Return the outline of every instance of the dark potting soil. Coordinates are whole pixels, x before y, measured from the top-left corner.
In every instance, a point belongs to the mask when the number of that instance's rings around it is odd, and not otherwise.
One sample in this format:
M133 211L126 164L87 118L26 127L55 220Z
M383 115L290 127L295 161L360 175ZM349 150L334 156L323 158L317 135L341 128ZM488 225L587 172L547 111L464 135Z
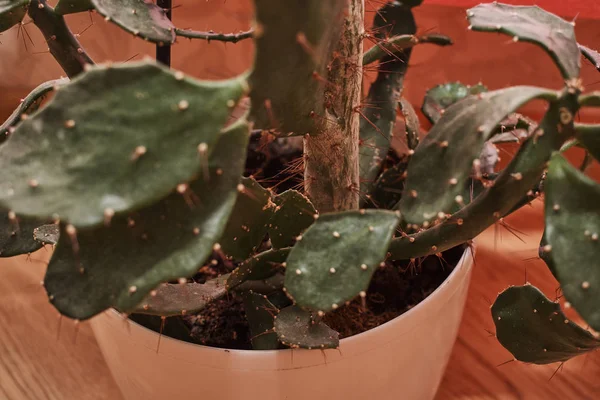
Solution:
M405 261L388 263L376 271L370 285L365 299L358 298L325 316L324 321L332 328L340 333L340 339L361 333L385 323L409 310L421 302L443 283L458 262L464 251L465 246L460 246L443 253L441 257L429 256L416 265ZM226 297L212 303L204 310L194 315L179 316L166 318L163 327L163 334L181 340L220 348L235 349L251 349L249 328L246 319L241 297L232 293ZM132 315L133 320L160 333L161 321L160 317ZM222 264L220 263L196 275L195 279L199 282L225 272Z
M415 263L407 261L388 262L376 271L364 299L358 298L325 316L324 321L332 328L340 333L340 339L361 333L385 323L416 306L440 286L453 270L463 253L466 246L459 246L445 252L439 256L430 256ZM159 317L132 314L131 319L149 328L180 340L219 348L234 349L251 349L250 334L241 297L231 292L226 297L213 302L201 312L193 315L170 317L163 320ZM272 187L277 194L292 188L301 190L302 174L302 154L301 143L295 139L273 142L266 141L264 135L253 134L250 145L246 167L246 176L253 175L264 187ZM194 281L201 283L233 270L235 266L231 261L225 260L215 253L209 262L193 277ZM393 165L401 160L391 152L386 164Z

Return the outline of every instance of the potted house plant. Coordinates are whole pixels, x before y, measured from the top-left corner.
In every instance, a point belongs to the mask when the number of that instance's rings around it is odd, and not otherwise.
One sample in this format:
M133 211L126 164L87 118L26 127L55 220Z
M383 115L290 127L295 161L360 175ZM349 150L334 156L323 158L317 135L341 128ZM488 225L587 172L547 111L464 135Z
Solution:
M0 0L0 31L20 23L27 14L45 35L50 51L70 78L39 85L0 128L0 205L4 214L0 228L0 257L33 252L45 243L56 245L44 282L50 300L63 315L79 320L90 319L113 375L128 398L160 398L171 395L217 398L259 397L268 399L341 398L432 398L440 380L458 328L472 264L469 241L484 229L545 192L547 225L540 252L560 282L567 298L594 329L598 324L593 304L599 283L593 269L599 230L597 185L563 160L560 151L577 144L598 158L599 127L574 123L578 108L600 105L598 94L583 95L579 77L580 50L598 65L599 54L576 43L572 24L537 8L484 4L467 11L472 29L500 32L544 47L561 70L566 86L560 91L522 86L493 91L451 83L429 90L422 110L435 125L422 139L415 111L400 95L412 47L421 43L450 44L444 35L417 36L412 10L420 1L391 1L380 7L371 34L364 31L364 5L361 0L255 1L256 19L252 30L233 35L177 29L163 9L148 1L60 0L54 9L43 0ZM179 37L229 41L255 40L255 67L245 75L221 82L198 81L151 61L97 67L65 24L62 14L92 9L136 36L157 43L160 61L167 63L169 45ZM506 289L491 308L499 341L521 361L542 363L561 361L599 346L594 336L565 318L555 304L530 285ZM547 100L549 109L539 124L515 113L521 105L535 99ZM523 143L512 161L498 173L496 144L505 140ZM408 153L399 155L389 144L398 113L403 119ZM379 73L365 100L361 101L362 70L376 64ZM54 98L38 110L41 97L53 90ZM363 39L376 44L363 52Z

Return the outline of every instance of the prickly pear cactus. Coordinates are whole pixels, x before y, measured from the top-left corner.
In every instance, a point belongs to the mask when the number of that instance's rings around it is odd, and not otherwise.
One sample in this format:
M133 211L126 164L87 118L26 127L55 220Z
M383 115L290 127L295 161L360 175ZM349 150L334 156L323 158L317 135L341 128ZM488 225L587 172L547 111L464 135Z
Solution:
M536 288L530 285L510 287L500 294L492 307L492 314L496 328L496 337L514 356L517 360L529 363L544 364L565 361L574 356L589 352L600 347L600 342L591 333L572 322L562 313L559 304L547 298Z
M255 30L257 31L255 65L249 79L251 88L252 114L258 124L265 128L275 128L285 134L292 133L298 135L319 135L319 118L324 118L325 101L322 88L323 80L332 57L332 44L339 40L339 23L344 5L344 0L323 1L319 0L294 0L283 2L276 0L255 0L256 14Z
M577 43L575 39L574 24L567 21L536 6L515 6L492 2L494 3L481 4L469 10L467 16L470 23L470 29L480 31L499 32L511 36L515 42L521 41L534 43L546 50L556 63L565 79L578 78L580 73L581 60Z
M421 226L432 221L449 212L455 203L473 169L480 165L479 157L486 142L494 132L497 125L509 114L531 100L540 98L550 100L556 97L555 92L542 88L521 86L473 95L446 109L442 116L416 150L409 164L405 189L408 196L403 196L399 207L405 222ZM424 196L428 201L422 202Z
M86 319L110 307L114 307L124 311L133 311L151 290L162 282L193 275L213 251L221 249L218 241L224 230L229 215L233 208L237 194L237 187L242 170L249 132L247 124L240 122L221 135L207 163L209 175L205 177L201 174L197 179L189 183L183 193L176 191L155 204L124 216L116 216L107 224L89 228L77 229L73 224L61 223L60 238L49 265L44 284L52 302L62 313L73 318Z
M564 75L563 90L521 86L489 91L482 85L443 84L428 91L421 111L434 125L423 139L417 112L401 94L412 48L421 42L447 46L453 41L441 34L419 35L412 10L421 0L387 1L376 11L373 32L364 30L364 0L255 0L255 19L251 30L233 34L177 29L165 10L148 0L59 0L55 9L44 0L0 0L0 32L21 24L27 15L44 36L51 54L70 78L38 85L0 128L0 257L29 253L46 244L56 246L43 281L51 302L63 315L84 320L113 307L152 327L164 317L200 312L211 302L230 295L243 301L254 349L282 348L329 349L339 347L339 334L324 323L324 315L366 295L377 268L393 268L395 262L437 254L463 244L544 192L546 232L539 251L561 285L564 295L591 327L600 330L598 256L600 185L584 175L591 159L600 157L599 125L574 122L580 107L600 107L600 93L584 94L579 75L582 54L598 68L599 53L576 42L573 24L536 7L490 3L467 11L472 30L500 32L544 48ZM556 304L530 285L504 290L491 308L499 340L518 360L540 364L564 360L598 348L596 337L567 319ZM175 36L235 43L252 37L256 49L253 67L241 76L223 81L197 81L166 67ZM158 61L95 66L62 15L93 10L125 31L157 44ZM246 119L254 123L254 134L275 140L290 135L302 135L304 175L298 189L278 193L285 178L256 181L244 170L251 126ZM550 105L539 124L516 113L521 106L538 98ZM403 118L407 153L399 158L390 145L397 118ZM200 284L189 278L212 267L205 264L210 256L220 259L221 276ZM587 152L580 172L558 154L577 144ZM513 159L500 171L496 143L521 144ZM365 98L361 92L364 64L378 73ZM173 334L185 339L189 329L178 325ZM54 97L45 104L43 97L54 90ZM363 39L374 44L364 53Z
M174 42L176 37L174 24L167 17L165 11L150 0L91 0L94 9L107 20L115 23L134 35L154 43L162 45L170 44ZM78 8L84 8L86 3L84 3Z
M546 243L544 247L546 255L545 260L551 267L560 283L564 295L593 329L600 330L600 311L597 306L600 293L600 277L597 258L600 247L600 185L589 178L572 166L560 154L555 154L551 160L545 185L546 200L545 205L545 216L546 228L544 236Z
M245 90L242 78L219 82L199 82L146 61L117 66L96 67L59 90L48 106L18 125L10 140L0 147L0 167L7 178L0 181L0 205L21 215L38 218L53 216L77 227L88 227L101 224L113 216L137 210L158 200L175 190L183 190L189 181L207 170L208 161L230 112Z
M366 193L370 192L389 150L397 113L398 104L403 88L404 75L407 71L412 50L410 46L400 48L396 43L390 41L389 37L406 36L412 37L416 32L416 23L411 8L401 3L395 2L390 2L380 9L375 18L374 24L379 42L374 46L375 50L368 52L365 57L374 52L379 52L373 58L380 58L377 77L375 81L370 87L366 103L372 105L364 110L360 128L360 139L362 143L360 159L361 192ZM393 52L389 50L383 51L388 46L395 48ZM367 59L367 63L372 61Z
M302 236L292 250L286 261L286 279L285 284L288 294L299 306L323 312L333 310L358 295L363 295L374 272L385 259L387 249L399 219L396 213L378 210L362 210L343 213L322 215Z
M274 325L274 330L279 340L284 344L293 348L316 349L322 349L337 348L339 345L339 334L320 321L318 316L314 315L309 312L304 310L297 306L290 306L283 309L275 316Z

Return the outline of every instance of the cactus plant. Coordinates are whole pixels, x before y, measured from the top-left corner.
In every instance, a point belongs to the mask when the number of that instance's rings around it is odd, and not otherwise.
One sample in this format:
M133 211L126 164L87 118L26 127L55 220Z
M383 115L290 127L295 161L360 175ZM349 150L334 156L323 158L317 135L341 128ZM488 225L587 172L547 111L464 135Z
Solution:
M582 146L597 160L600 156L600 126L575 123L573 118L581 107L600 107L600 93L584 95L579 75L582 53L597 66L598 53L576 42L572 24L539 8L489 3L471 9L466 13L472 30L499 32L546 49L564 77L563 90L521 86L490 91L482 85L470 87L450 82L429 90L421 109L434 126L423 139L416 111L401 93L413 46L422 43L449 45L452 39L436 34L418 36L412 9L422 1L388 1L376 13L373 31L364 33L364 0L255 0L256 18L252 30L230 34L179 29L164 10L150 1L78 0L60 0L54 9L44 0L0 0L0 32L21 23L27 13L48 40L51 53L70 78L44 83L32 91L0 129L0 211L0 257L33 252L45 244L56 245L44 282L50 301L63 315L84 320L112 307L124 313L168 316L190 314L231 292L243 299L255 349L338 347L340 335L325 324L324 315L365 294L377 268L393 268L392 261L420 259L462 245L507 215L546 191L546 229L540 250L568 299L594 329L600 329L599 298L600 278L595 275L598 253L600 186L567 163L559 153L572 145ZM95 65L69 29L62 15L94 10L127 31L154 43L168 53L178 37L234 42L251 38L257 46L253 69L228 81L199 81L149 60L123 65ZM600 346L594 336L566 319L556 304L530 285L510 288L500 295L492 308L498 339L519 360L535 363L560 361ZM251 176L242 177L252 124L258 134L281 138L303 136L303 188L280 193ZM507 167L497 172L495 142L516 141L522 146ZM539 124L516 113L519 107L535 99L545 100L550 106ZM390 143L398 116L404 119L408 154L398 160ZM201 284L189 279L211 263L222 263L229 272ZM362 64L377 68L377 78L361 104ZM232 111L246 97L252 104L246 114L234 118ZM42 97L53 89L56 96L40 107ZM365 53L363 40L375 42Z

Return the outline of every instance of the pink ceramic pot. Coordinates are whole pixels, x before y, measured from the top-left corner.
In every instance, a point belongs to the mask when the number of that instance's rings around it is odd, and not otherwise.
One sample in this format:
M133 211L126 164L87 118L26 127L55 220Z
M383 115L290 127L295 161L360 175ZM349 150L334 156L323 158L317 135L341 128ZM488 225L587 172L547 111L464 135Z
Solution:
M163 336L157 353L158 334L131 321L127 322L115 311L108 311L92 320L92 327L112 374L127 400L178 399L223 400L345 400L362 399L395 400L400 399L425 400L433 398L441 380L455 341L465 304L473 262L472 250L467 250L452 273L438 289L416 307L393 320L369 331L342 340L339 350L291 350L257 351L226 350L190 344Z

